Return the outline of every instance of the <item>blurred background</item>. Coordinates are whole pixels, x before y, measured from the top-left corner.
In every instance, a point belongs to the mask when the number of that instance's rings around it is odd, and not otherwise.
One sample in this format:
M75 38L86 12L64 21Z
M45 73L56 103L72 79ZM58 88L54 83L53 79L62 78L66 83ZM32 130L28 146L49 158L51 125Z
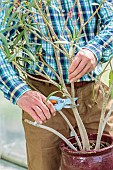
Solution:
M21 119L21 110L17 107L19 106L15 106L5 99L1 91L0 94L0 159L0 170L23 170L27 169L26 157L25 142L24 133L22 124ZM108 76L109 70L106 72L105 72L102 78L102 79L104 82L104 83L108 84ZM112 64L113 66L113 61Z
M1 159L0 166L0 170L4 169L5 170L5 167L9 170L9 166L13 166L12 165L8 165L8 167L7 166L6 161L3 169L3 164L4 162L2 160L4 160L20 165L24 167L27 167L26 158L25 144L24 133L21 121L21 110L17 107L19 106L15 106L5 99L2 93L0 91L0 155ZM15 167L18 169L20 168ZM11 169L13 170L15 168Z

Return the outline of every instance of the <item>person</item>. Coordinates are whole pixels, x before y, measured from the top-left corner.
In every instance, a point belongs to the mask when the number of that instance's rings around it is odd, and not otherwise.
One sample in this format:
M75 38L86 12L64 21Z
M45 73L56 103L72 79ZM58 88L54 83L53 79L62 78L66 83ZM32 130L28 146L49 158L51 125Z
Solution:
M24 119L28 119L32 121L37 121L38 123L46 125L55 129L61 133L66 137L69 137L70 133L70 130L64 119L55 111L54 107L50 101L46 102L46 98L49 94L58 89L52 85L48 83L37 81L31 78L28 78L28 82L35 86L41 93L33 90L26 84L21 79L11 63L10 63L5 59L5 55L0 50L0 88L3 92L5 97L13 103L18 105L23 111L22 118L25 132L27 153L28 167L29 170L58 170L60 167L60 159L61 153L59 147L60 139L52 133L30 125L24 122ZM113 13L110 8L109 4L110 0L109 1L105 1L99 11L85 27L86 36L81 37L80 42L79 42L82 49L77 51L70 67L68 59L60 52L60 60L62 65L63 75L64 80L69 91L70 91L70 83L74 81L75 93L79 104L78 109L81 117L88 133L97 132L99 121L102 103L103 96L98 84L91 78L93 77L95 78L101 73L102 69L102 63L109 61L113 54ZM51 8L48 15L50 18L53 27L56 34L60 35L62 31L64 21L67 17L74 3L74 0L60 0L61 14L56 11L55 12L55 8ZM103 1L101 0L97 0L93 1L89 0L79 0L81 9L79 16L80 15L84 16L83 17L85 23ZM58 71L54 57L54 52L52 47L46 42L42 41L42 48L45 52L44 56L46 61L51 65L56 72ZM73 22L77 20L78 16L78 7L76 4L72 12L72 18L68 21L67 25L71 32L73 32ZM63 111L70 121L75 129L78 130L76 122L72 113L70 109L64 109ZM104 132L113 135L113 112L109 119ZM53 79L57 81L55 76L49 69L45 68L46 73ZM30 35L29 38L31 42L36 41L36 40L34 35ZM112 101L110 98L106 112L108 111ZM56 0L51 0L52 5L58 5ZM4 18L4 13L3 10L0 14L0 18ZM78 28L80 28L80 21L76 22ZM41 21L39 16L37 16L36 21ZM95 95L95 101L92 94L93 90ZM101 30L97 36L98 27ZM89 77L89 72L91 73L92 77ZM106 86L103 87L107 90ZM66 35L64 31L65 37Z

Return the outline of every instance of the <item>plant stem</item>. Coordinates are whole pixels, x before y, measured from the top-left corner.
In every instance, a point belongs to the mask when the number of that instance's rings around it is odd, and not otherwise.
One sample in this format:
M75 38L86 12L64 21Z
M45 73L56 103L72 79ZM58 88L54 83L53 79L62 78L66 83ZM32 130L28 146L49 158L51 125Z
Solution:
M50 29L52 34L55 36L56 40L58 40L59 42L59 40L53 29L50 24L45 17L39 7L36 1L37 0L34 0L35 3L37 8L39 11L43 19L46 24ZM68 54L66 50L61 43L61 46L63 50L63 53L64 51L67 56L68 56ZM50 19L50 21L51 21L51 20ZM60 49L60 48L59 47L59 49Z
M89 141L87 133L81 118L76 107L72 109L73 111L73 113L77 122L78 127L82 141L83 145L83 150L90 150L89 143ZM73 105L75 105L74 99L75 95L74 83L71 83L71 96L72 96L71 100ZM70 63L72 63L72 57L71 55Z
M33 76L21 69L21 68L17 63L13 61L13 63L12 61L13 65L17 66L15 67L17 68L25 75L26 75L31 78L35 80L47 83L51 84L50 83L56 86L56 87L60 87L59 86L58 82L57 84L56 81L49 79L47 78L49 77L47 77L43 74L42 74L38 71L35 70L37 74L38 74L47 79L48 79L48 80L40 79Z
M54 73L57 78L58 78L59 82L61 82L60 76L56 73L54 69L47 63L45 62L42 56L40 56L40 57L42 61L42 63L43 63ZM40 62L41 62L41 61L40 60Z
M103 102L102 109L101 113L99 126L98 131L97 139L95 148L96 150L100 149L100 144L103 131L103 127L105 116L106 107L107 105L110 94L113 87L113 81L111 85L110 85L108 93L105 93L104 97L103 95Z
M23 120L27 123L36 127L40 127L39 128L47 130L53 133L63 140L71 149L77 151L77 149L73 146L69 140L65 138L62 134L52 128L48 127L47 126L38 124L38 123L34 125L34 122L31 121L27 119Z
M48 39L46 39L48 38L42 35L41 39L42 39L47 42L49 43L63 54L66 56L68 57L66 58L69 58L69 54L64 52L60 47L59 49L57 45L56 45ZM34 31L36 28L31 26L28 26L33 28L29 30L31 31L31 32L39 38L40 38L40 35L38 34ZM28 25L27 23L26 25Z
M86 151L90 150L90 146L88 136L85 128L81 118L76 107L71 109L73 110L73 112L77 122L78 127L82 141L83 145L83 150L88 150Z
M102 128L102 134L103 132L105 127L109 117L110 117L111 114L113 110L113 104L112 104L110 109L105 118L104 121Z
M70 122L62 111L59 111L60 114L64 119L67 123L74 135L78 145L79 149L82 150L82 146L77 134Z

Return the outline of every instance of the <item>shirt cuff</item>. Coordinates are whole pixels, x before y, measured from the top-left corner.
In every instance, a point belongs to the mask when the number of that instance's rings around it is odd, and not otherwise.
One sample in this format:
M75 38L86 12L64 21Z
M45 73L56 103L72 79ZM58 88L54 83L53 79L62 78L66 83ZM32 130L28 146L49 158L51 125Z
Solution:
M13 83L10 89L10 101L14 104L16 104L19 98L26 92L30 90L31 90L29 86L24 83L24 82L19 81L14 83Z
M82 48L84 48L90 50L92 53L93 51L93 55L94 54L96 58L98 63L101 61L102 55L102 49L101 45L95 44L97 43L91 43L93 44L89 44Z
M7 77L8 76L2 77L1 75L1 79L3 83L6 90L4 90L6 98L12 102L14 104L16 104L19 98L26 92L32 89L24 82L18 77L16 76L18 75L13 75L15 76L11 76Z

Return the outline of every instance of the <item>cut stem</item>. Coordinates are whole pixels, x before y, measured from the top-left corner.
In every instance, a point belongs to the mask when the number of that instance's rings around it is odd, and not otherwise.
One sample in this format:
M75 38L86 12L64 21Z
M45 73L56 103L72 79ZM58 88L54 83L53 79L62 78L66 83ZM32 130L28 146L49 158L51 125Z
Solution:
M40 127L39 128L47 130L53 133L63 140L70 148L76 151L78 150L73 146L69 140L65 138L62 134L52 128L48 127L47 126L38 124L38 123L34 125L34 122L31 121L27 119L23 120L27 123L36 127Z

